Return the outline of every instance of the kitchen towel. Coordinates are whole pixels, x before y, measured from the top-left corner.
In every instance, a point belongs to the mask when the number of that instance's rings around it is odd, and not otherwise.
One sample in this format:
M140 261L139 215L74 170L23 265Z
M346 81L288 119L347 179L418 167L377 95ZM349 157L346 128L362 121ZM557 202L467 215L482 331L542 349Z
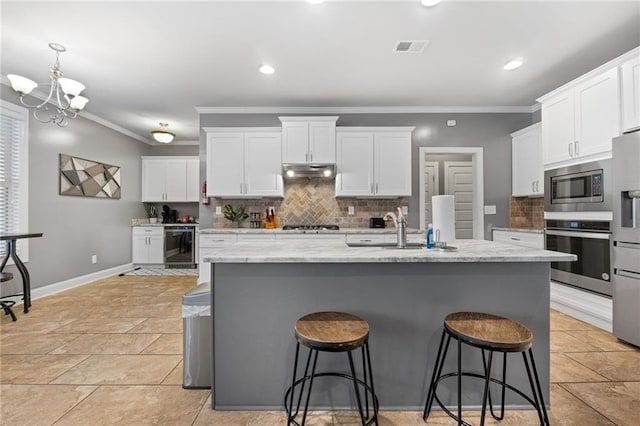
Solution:
M433 214L432 215L433 219L434 241L449 243L455 241L455 201L453 195L439 195L432 197Z

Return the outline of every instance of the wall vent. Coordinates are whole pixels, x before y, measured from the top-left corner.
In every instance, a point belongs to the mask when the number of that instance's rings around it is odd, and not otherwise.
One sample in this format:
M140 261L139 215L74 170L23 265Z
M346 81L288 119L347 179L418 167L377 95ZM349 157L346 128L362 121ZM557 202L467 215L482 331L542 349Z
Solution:
M393 52L396 53L422 53L426 47L429 43L429 40L402 40L404 41L399 41L394 45Z

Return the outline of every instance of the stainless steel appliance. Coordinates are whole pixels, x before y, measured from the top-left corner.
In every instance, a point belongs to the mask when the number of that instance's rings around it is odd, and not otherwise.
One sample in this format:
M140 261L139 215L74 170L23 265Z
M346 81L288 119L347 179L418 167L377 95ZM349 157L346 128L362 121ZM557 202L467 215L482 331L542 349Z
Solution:
M576 262L551 262L550 278L554 281L609 296L613 293L610 277L611 273L610 258L611 223L607 221L591 220L547 220L545 234L547 250L576 254L578 258Z
M613 139L613 194L614 199L613 220L613 298L613 333L619 338L640 347L640 131L636 132Z
M164 263L167 268L177 267L188 268L195 268L195 256L194 252L195 230L194 226L164 226L165 238L165 256Z
M565 212L612 211L611 182L611 159L587 163L545 171L544 191L545 195L545 212Z

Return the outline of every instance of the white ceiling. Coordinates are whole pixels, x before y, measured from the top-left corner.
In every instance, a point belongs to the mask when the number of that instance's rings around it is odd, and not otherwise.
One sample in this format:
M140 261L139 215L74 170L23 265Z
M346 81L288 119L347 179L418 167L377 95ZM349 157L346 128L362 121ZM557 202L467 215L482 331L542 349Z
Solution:
M194 141L199 138L198 117L194 107L385 107L389 106L422 107L532 107L536 98L588 71L640 45L640 1L550 1L445 1L433 8L422 7L419 1L329 1L315 6L302 1L226 1L37 2L1 0L1 73L18 73L39 82L45 81L55 56L46 43L54 41L67 47L60 64L67 77L81 81L88 87L83 94L91 100L85 111L148 139L150 130L164 120L177 132L177 141ZM397 40L431 40L423 54L396 54L391 51ZM524 57L524 67L508 73L501 67L514 56ZM264 61L276 67L276 73L267 77L257 71Z

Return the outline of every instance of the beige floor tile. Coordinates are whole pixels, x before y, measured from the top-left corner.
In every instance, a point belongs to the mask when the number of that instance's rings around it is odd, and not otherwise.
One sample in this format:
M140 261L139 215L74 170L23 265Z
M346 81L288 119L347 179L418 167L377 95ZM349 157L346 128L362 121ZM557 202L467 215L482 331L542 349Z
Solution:
M55 330L65 325L70 323L74 320L73 318L61 320L47 321L45 317L39 317L32 315L32 312L25 314L22 311L18 312L14 309L18 320L15 322L3 319L0 325L0 334L11 333L47 333ZM1 314L4 318L4 313Z
M548 412L551 425L564 426L571 426L576 425L585 426L614 425L610 421L588 406L568 392L561 385L553 384L551 387L551 408Z
M607 352L585 353L570 353L566 355L612 381L640 381L640 351L632 352Z
M596 382L601 381L608 381L606 378L598 374L594 371L586 367L565 355L561 353L551 353L551 373L550 375L552 383L577 382L583 382L592 381Z
M141 352L160 338L161 334L139 334L135 335L122 333L116 334L84 334L73 341L67 344L61 346L52 351L51 354L137 354ZM55 333L59 336L65 336L61 333Z
M91 418L90 424L97 425L140 425L147 424L180 426L192 424L208 395L210 391L184 390L179 386L102 386L65 415L56 425L73 425L86 426Z
M182 385L183 381L183 362L181 361L171 372L162 382L163 385Z
M564 314L557 311L552 310L550 313L551 320L550 329L553 331L582 330L598 330L598 328L580 320L576 319Z
M175 334L162 334L161 336L145 349L142 352L142 354L173 354L182 355L183 351L183 343L182 334L173 333Z
M0 385L0 423L4 425L47 425L52 424L95 390L97 386L70 386L60 385L56 386L26 385Z
M640 412L640 382L634 382L630 383L618 382L613 383L585 383L563 384L563 387L612 421L616 424L622 426L635 426L639 424Z
M45 354L63 345L68 344L81 335L79 334L60 334L54 333L44 334L36 333L24 334L20 333L16 334L13 333L0 336L0 355L17 354Z
M92 355L83 362L58 377L52 384L138 384L160 384L181 360L181 356L168 355Z
M177 318L181 317L182 311L182 307L180 303L173 303L165 302L159 303L155 302L150 302L144 305L119 305L114 311L120 318L138 318L142 317L151 318Z
M130 330L129 333L182 333L182 318L150 318L146 320Z
M575 338L586 342L602 351L638 351L638 348L619 340L610 333L603 330L592 330L588 331L574 331L570 332L571 336Z
M65 325L55 330L56 333L124 333L131 330L146 320L143 318L131 318L127 319L113 318L91 318L87 319L79 319Z
M0 382L6 384L46 384L87 358L87 355L3 355L0 359Z
M574 336L576 332L566 331L551 331L550 336L550 348L551 352L580 352L599 351L599 348L590 344L589 340L584 339Z

